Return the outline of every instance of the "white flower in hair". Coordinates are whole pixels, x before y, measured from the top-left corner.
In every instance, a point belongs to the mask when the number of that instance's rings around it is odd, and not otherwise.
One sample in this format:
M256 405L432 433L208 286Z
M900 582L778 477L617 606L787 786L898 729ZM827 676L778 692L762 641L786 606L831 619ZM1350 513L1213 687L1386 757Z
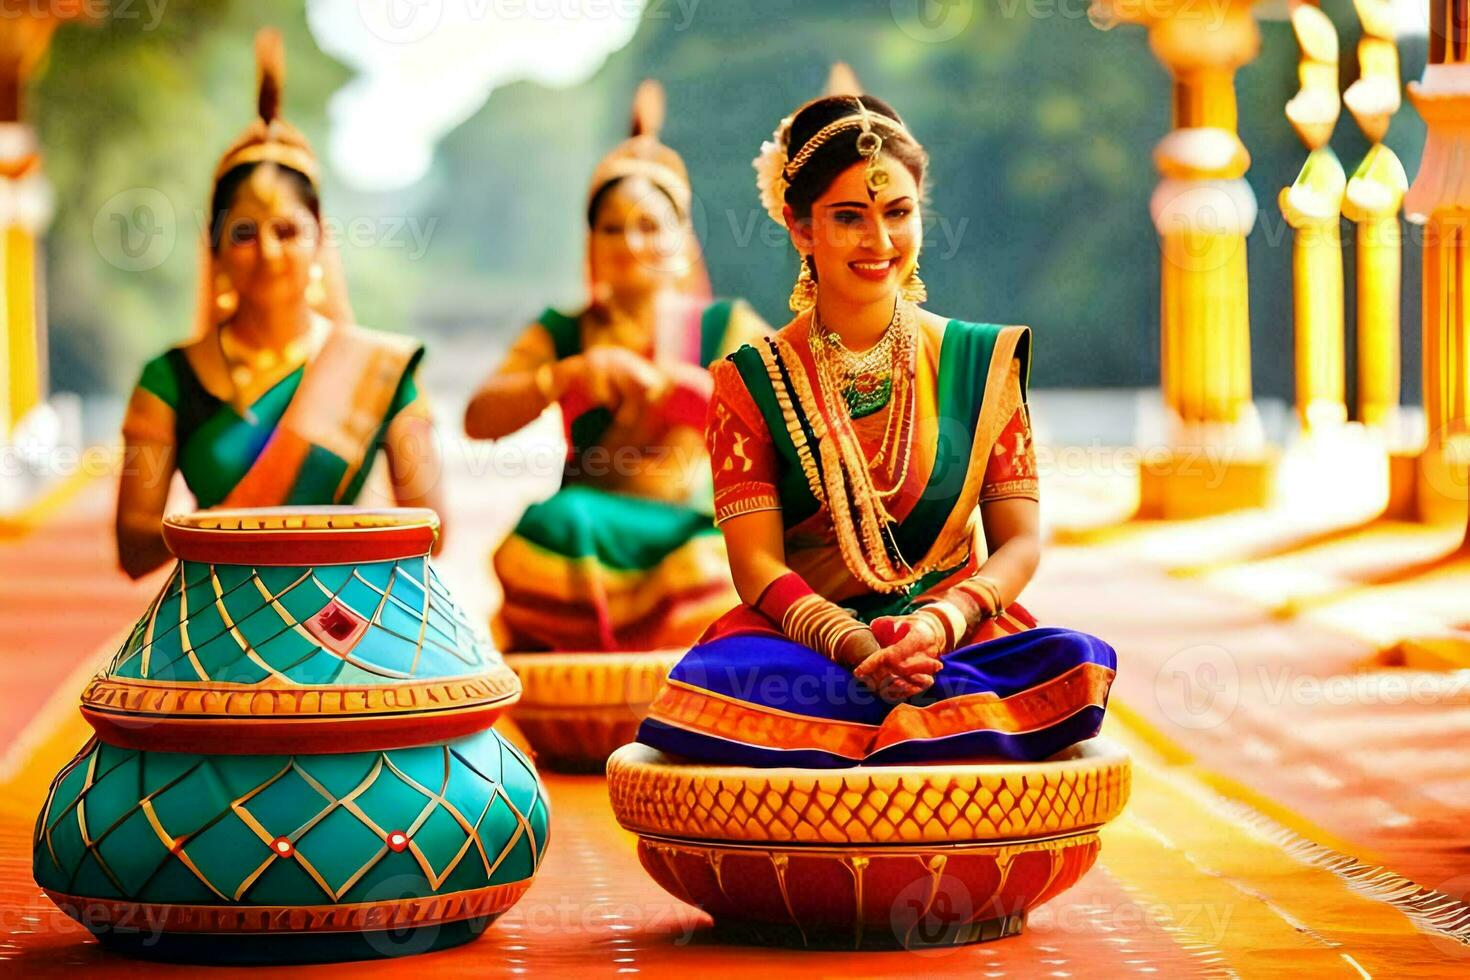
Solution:
M752 162L757 174L757 184L761 202L768 215L779 225L785 227L784 211L785 203L784 199L787 183L784 172L788 159L787 140L791 117L783 119L770 140L763 142L760 155Z

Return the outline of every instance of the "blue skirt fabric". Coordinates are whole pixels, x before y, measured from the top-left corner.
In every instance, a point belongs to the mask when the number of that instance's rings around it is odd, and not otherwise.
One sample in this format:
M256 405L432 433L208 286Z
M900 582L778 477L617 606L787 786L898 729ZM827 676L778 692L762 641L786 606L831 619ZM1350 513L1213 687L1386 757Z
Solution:
M726 635L697 645L675 667L639 731L638 740L667 754L705 763L765 767L839 768L860 765L992 760L1027 761L1044 759L1099 732L1116 666L1116 652L1106 642L1087 634L1062 628L1038 627L964 647L947 654L931 688L898 705L883 702L845 669L812 650L781 636L764 633Z

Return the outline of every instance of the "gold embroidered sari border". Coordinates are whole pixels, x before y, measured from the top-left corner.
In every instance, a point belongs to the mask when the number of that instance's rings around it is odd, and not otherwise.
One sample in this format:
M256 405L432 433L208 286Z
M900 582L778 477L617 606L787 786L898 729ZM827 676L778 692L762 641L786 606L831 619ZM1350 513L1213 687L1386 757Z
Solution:
M976 425L964 482L953 509L923 562L926 566L935 559L941 560L963 545L972 531L973 513L979 505L991 449L1019 403L1019 389L1013 390L1006 382L1020 341L1030 333L1026 326L1009 326L1002 329L997 339L987 371L985 391L998 393L999 397L985 399Z
M715 509L714 521L717 525L736 517L750 513L773 510L778 511L782 509L780 500L776 495L767 493L757 496L750 496L726 505L717 505Z
M1039 500L1039 482L1035 477L998 482L987 486L981 497L981 503L993 502L1004 499L1023 498L1034 500Z
M791 392L782 375L781 365L778 361L777 345L782 342L777 338L768 338L767 346L758 349L770 380L776 400L811 491L819 502L825 499L822 483L811 448L806 439L805 429L792 401ZM816 421L811 419L814 429L814 435L820 440L821 434L816 431Z

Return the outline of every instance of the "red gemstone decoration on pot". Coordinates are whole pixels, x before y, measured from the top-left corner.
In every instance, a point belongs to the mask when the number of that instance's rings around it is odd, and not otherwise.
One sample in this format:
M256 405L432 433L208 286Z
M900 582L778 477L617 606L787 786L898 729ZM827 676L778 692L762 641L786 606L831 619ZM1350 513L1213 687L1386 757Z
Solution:
M308 619L304 625L313 638L325 648L340 655L345 655L353 648L366 631L368 622L354 611L334 598L319 612Z

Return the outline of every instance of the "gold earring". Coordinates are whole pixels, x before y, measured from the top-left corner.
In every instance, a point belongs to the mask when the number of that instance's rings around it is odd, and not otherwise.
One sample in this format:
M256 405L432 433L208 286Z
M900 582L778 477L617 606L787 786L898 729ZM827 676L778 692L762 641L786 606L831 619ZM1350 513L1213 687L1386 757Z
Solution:
M214 280L214 302L217 313L221 319L226 319L234 314L238 307L239 296L227 274L219 273Z
M796 313L801 313L811 308L815 305L817 293L817 282L812 274L808 256L802 255L799 259L799 273L789 299L789 308Z
M917 262L901 288L901 294L904 299L915 304L922 303L927 300L927 287L918 274L919 266Z
M324 284L324 272L320 263L313 263L310 270L310 281L306 289L306 297L309 307L318 308L326 301L326 292Z

